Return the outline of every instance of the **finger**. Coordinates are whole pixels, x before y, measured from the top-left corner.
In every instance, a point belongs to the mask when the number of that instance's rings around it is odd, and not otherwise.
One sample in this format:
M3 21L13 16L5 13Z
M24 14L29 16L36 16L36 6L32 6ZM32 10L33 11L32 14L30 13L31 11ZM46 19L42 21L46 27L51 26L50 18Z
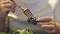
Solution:
M3 9L7 8L7 11L15 11L15 7L10 4L6 4L1 6Z
M36 24L40 25L48 25L50 23L46 22L40 22Z
M9 0L4 0L0 2L2 3L0 4L4 4L11 3L11 1Z
M43 18L38 18L37 21L42 22L49 22L54 18L52 17L41 17Z
M9 0L6 1L3 1L1 4L5 5L6 4L16 5L11 1ZM7 6L8 6L9 5L7 5Z
M49 34L54 33L55 33L55 29L51 30L45 30L46 33L51 33Z
M42 28L49 29L50 30L55 29L55 26L53 25L41 25Z
M1 6L6 8L11 7L12 4L8 3L10 4L2 4Z

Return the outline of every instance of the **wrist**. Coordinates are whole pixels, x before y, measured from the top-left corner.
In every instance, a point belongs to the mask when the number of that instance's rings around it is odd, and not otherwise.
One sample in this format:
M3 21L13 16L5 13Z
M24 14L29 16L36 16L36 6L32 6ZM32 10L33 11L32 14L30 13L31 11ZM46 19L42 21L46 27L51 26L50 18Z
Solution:
M60 23L56 23L56 34L59 34L60 32Z

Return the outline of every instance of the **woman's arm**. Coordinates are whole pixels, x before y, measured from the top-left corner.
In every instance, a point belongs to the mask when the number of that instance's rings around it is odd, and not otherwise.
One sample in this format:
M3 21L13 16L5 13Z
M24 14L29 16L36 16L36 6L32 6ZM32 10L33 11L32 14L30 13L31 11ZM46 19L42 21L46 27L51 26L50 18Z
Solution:
M6 30L6 20L7 16L10 11L14 12L15 10L15 6L13 2L9 1L5 0L7 1L2 1L4 2L0 3L0 32L5 32Z

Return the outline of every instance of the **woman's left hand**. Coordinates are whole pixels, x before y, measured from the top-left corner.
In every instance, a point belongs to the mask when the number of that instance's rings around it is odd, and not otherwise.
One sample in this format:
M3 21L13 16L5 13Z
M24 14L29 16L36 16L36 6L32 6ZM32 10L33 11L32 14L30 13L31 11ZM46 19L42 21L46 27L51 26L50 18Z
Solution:
M56 23L54 19L53 18L48 16L49 17L44 17L36 19L40 22L36 23L38 24L43 28L46 30L44 31L50 34L56 33L55 32L55 30L56 26L55 28Z

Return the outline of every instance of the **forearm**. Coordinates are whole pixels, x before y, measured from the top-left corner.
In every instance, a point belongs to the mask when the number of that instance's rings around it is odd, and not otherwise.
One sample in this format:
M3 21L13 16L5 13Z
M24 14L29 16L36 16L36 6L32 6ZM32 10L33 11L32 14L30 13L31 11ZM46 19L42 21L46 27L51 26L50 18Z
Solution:
M0 17L0 32L5 32L6 28L6 24L5 19ZM0 14L0 16L1 16L1 15Z
M0 22L0 32L5 32L6 27L5 24L6 23Z
M60 23L56 23L56 34L60 34Z
M5 19L6 19L2 13L1 15L1 9L0 11L0 32L5 32L6 26L6 24Z

